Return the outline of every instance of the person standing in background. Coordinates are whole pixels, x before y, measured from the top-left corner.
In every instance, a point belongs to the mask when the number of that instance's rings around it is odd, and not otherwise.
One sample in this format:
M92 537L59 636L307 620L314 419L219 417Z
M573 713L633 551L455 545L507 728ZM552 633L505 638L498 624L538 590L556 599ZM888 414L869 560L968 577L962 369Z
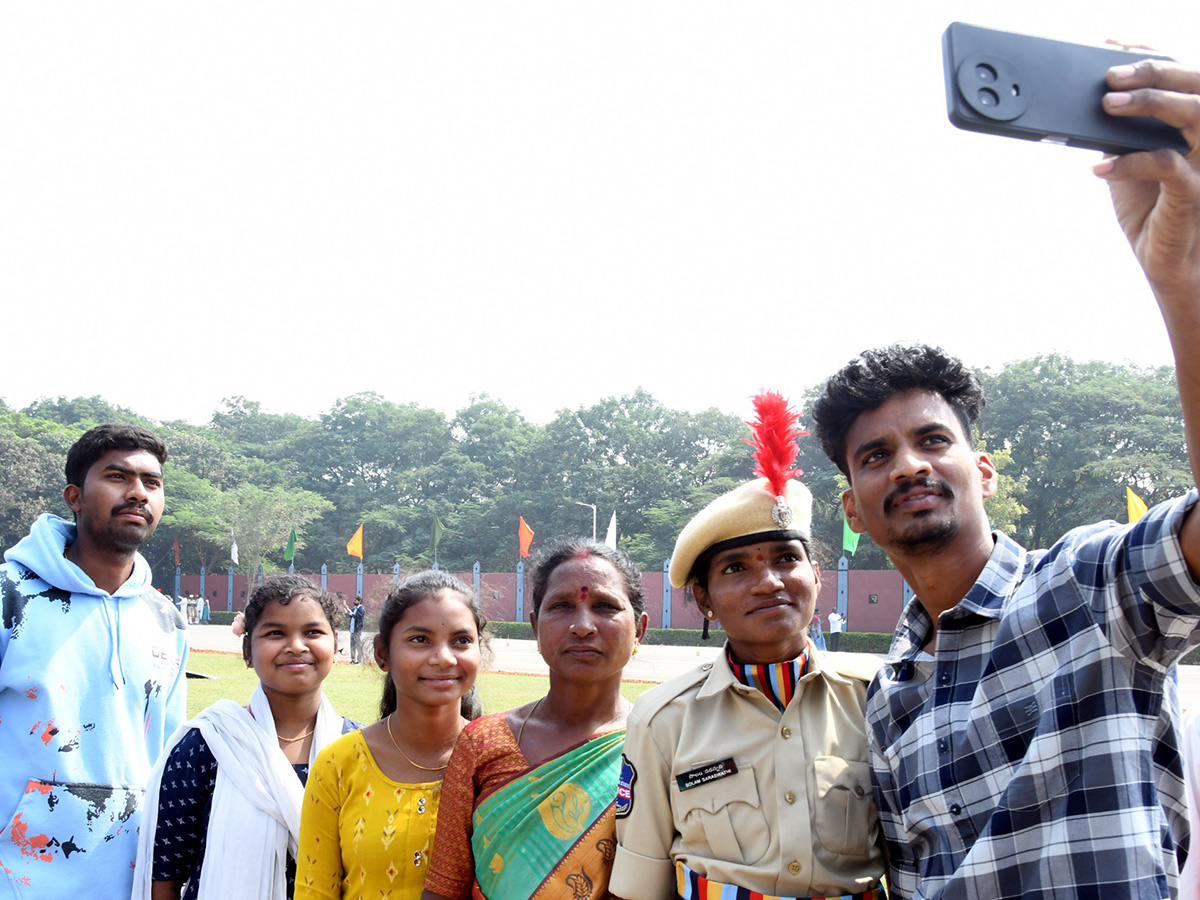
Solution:
M354 606L349 615L349 624L351 648L351 664L362 664L362 635L365 624L365 608L362 596L356 596Z
M845 619L835 607L830 613L828 617L830 635L829 636L829 650L838 652L839 648L841 635L844 629Z

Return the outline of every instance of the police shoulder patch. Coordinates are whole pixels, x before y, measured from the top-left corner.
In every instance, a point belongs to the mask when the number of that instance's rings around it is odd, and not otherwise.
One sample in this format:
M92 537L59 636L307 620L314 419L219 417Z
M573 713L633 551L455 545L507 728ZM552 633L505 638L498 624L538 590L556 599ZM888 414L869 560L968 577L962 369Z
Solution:
M626 818L632 810L634 799L634 787L637 777L636 770L626 755L622 754L622 764L616 793L615 818Z

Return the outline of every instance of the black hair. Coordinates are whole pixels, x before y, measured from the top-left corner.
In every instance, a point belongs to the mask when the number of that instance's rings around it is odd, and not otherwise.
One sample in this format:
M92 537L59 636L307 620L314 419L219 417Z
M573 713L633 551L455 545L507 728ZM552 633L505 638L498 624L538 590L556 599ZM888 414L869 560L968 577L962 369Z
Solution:
M135 425L115 423L97 425L85 433L69 448L66 460L65 471L67 484L83 488L87 474L92 465L108 452L115 449L132 449L148 451L158 459L160 465L165 465L168 454L165 443L145 428Z
M827 380L812 407L815 431L824 452L849 479L850 474L847 456L847 434L860 415L878 408L894 395L909 390L927 391L940 394L956 414L968 442L973 440L972 433L986 403L980 380L974 371L939 348L926 345L897 343L885 347L864 351Z
M379 632L375 640L390 648L391 634L409 609L429 597L444 591L457 594L472 614L478 632L481 655L485 663L490 661L490 633L486 631L487 619L472 588L456 577L440 570L426 570L409 576L391 589L385 599L379 619ZM397 709L398 699L394 682L389 674L385 679L380 705L380 718L384 719ZM461 715L468 720L474 720L484 713L475 685L462 697L460 705Z
M268 576L252 591L244 611L243 657L248 667L252 666L251 651L253 630L267 605L274 600L284 606L297 597L311 600L319 604L329 623L335 639L341 623L341 612L335 598L317 584L299 575L279 574Z
M643 585L641 572L629 556L623 552L591 538L581 537L570 537L555 540L542 550L534 560L532 576L533 586L532 592L533 612L538 613L546 593L549 578L556 568L569 560L593 556L606 560L617 570L625 586L627 597L636 615L640 617L645 608Z

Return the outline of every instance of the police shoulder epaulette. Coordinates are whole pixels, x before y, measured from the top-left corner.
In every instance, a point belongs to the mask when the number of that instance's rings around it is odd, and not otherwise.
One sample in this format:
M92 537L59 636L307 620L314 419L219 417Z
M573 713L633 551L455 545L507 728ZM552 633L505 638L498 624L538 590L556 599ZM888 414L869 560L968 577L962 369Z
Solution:
M637 698L635 705L636 713L641 720L647 721L682 693L703 682L709 675L711 664L705 664L675 677L648 690Z
M870 683L884 662L884 657L878 654L858 652L839 652L825 652L821 657L822 665L832 669L845 678L858 680Z

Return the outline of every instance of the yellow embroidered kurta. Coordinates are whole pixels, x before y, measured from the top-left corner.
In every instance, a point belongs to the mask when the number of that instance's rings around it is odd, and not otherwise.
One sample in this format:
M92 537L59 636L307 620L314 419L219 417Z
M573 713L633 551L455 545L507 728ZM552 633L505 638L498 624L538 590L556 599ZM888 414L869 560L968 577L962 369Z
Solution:
M320 752L311 769L305 793L297 858L296 900L419 900L424 885L435 828L441 781L424 784L402 784L387 778L380 770L359 730L340 738Z

